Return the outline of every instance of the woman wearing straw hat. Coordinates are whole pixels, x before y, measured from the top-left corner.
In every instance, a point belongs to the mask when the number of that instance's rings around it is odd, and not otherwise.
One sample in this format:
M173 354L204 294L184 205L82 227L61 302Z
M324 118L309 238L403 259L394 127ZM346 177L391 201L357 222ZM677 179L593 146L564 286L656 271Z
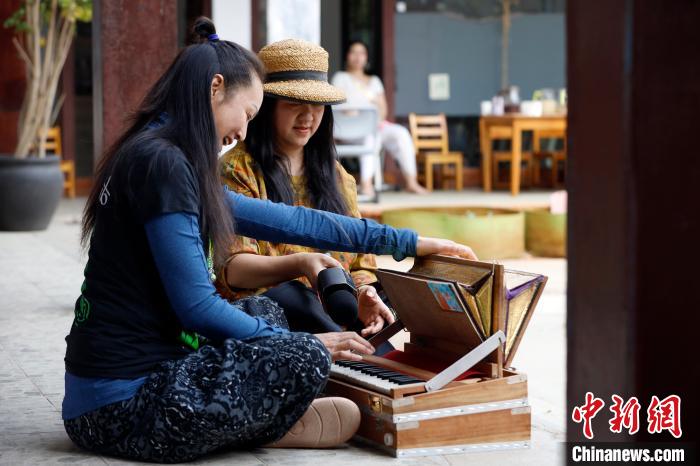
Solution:
M338 163L333 141L333 117L331 105L345 101L344 92L327 83L328 54L322 47L300 40L291 39L274 43L263 48L259 54L268 72L264 86L265 96L258 116L250 125L246 139L222 157L222 178L231 189L248 196L294 205L300 205L359 218L355 181ZM231 299L264 293L283 306L291 329L315 333L341 331L341 326L359 331L364 335L376 332L386 323L393 323L393 316L370 284L376 282L374 255L322 251L312 248L288 244L267 242L239 236L235 239L227 266L220 275L221 293ZM341 265L349 272L358 291L359 319L356 311L348 317L334 312L335 321L325 312L315 292L311 288L320 269Z

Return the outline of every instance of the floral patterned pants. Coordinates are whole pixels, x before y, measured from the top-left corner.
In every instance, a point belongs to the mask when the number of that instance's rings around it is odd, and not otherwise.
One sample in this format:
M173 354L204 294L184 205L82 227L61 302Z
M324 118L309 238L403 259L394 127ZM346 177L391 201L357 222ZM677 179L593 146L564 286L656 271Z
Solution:
M311 334L290 333L271 337L263 337L246 341L226 340L219 346L206 345L182 359L164 362L150 376L133 398L108 405L65 422L67 434L78 445L96 453L138 460L171 463L192 460L216 450L259 446L280 439L302 415L324 387L330 370L330 356L323 344ZM280 308L269 298L256 296L235 302L250 314L262 317L273 325L287 326Z

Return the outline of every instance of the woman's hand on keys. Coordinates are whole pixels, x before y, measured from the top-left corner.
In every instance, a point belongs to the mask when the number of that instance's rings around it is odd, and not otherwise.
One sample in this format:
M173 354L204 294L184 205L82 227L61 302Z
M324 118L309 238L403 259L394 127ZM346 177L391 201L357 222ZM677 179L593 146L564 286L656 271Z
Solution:
M375 352L375 348L363 338L355 332L348 331L346 332L334 332L315 334L316 337L321 341L331 354L333 360L343 359L347 360L362 361L361 354L370 355Z

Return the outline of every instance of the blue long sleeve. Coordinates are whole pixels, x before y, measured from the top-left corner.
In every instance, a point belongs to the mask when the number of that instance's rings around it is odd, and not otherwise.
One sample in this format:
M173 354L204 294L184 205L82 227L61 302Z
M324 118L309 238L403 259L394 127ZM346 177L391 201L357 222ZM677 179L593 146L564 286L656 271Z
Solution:
M244 195L232 192L225 187L226 198L235 220L236 233L253 238L278 243L287 243L313 247L324 250L385 254L391 254L398 261L416 254L417 234L411 229L397 229L365 219L360 219L302 207L294 207L265 200L250 198Z
M234 338L241 340L286 332L286 330L272 326L263 319L250 316L217 295L209 277L196 215L181 213L171 213L154 217L144 225L153 257L170 303L180 322L185 328L207 337L219 340Z

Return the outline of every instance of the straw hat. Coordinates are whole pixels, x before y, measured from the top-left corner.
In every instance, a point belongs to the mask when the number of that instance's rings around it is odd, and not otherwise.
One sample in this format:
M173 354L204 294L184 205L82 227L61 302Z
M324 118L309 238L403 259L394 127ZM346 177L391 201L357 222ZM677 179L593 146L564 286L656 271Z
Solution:
M306 41L297 39L287 39L270 44L260 50L259 56L266 68L267 76L264 86L265 95L303 102L322 104L336 104L343 103L346 99L345 92L328 83L328 53L322 47Z

